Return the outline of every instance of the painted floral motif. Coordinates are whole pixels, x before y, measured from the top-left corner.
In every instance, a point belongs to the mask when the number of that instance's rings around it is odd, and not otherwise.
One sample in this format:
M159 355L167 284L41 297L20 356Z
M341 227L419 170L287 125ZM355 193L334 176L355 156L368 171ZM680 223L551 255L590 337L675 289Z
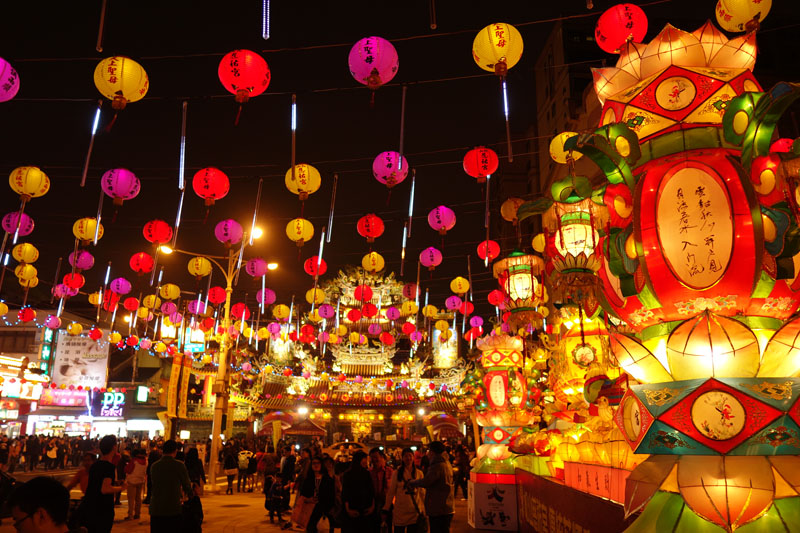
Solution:
M693 316L705 310L718 311L725 309L731 309L736 307L737 295L729 295L727 296L718 296L714 298L708 298L702 297L683 302L676 302L675 305L679 314L689 316Z
M653 319L655 315L652 311L643 307L629 314L629 319L632 325L636 327L640 325Z
M793 304L793 299L789 297L782 297L780 298L765 298L765 302L762 306L762 311L771 311L786 312L790 310Z

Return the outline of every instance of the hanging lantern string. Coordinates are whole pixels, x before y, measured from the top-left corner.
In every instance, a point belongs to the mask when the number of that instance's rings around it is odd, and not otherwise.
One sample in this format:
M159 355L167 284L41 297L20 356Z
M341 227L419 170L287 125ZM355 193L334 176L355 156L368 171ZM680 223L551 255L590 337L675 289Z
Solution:
M312 302L311 313L313 314L316 304L316 292L318 284L319 273L321 265L324 248L326 230L327 228L323 227L320 239L320 242L317 259L317 263L315 271L314 282L312 294Z
M489 264L489 248L490 226L490 181L491 175L488 175L486 183L485 210L484 215L485 239L486 246L484 264L485 268L488 268Z
M99 53L103 52L103 43L105 20L107 12L107 0L102 0L99 25L96 46L96 51Z
M158 261L160 248L160 244L156 243L155 245L154 260L154 264L152 272L151 270L151 275L149 284L152 287L155 281L156 268L158 265ZM159 275L159 285L160 283L161 275ZM163 266L160 271L163 273Z
M507 90L507 80L504 74L501 78L501 82L505 122L505 126L507 141L508 162L513 162L513 155L511 139L509 117L509 108Z
M91 131L90 140L85 160L81 178L80 187L84 187L86 181L95 139L96 133L101 116L101 111L103 103L103 99L98 99L98 103L93 122Z
M469 301L473 301L473 283L471 267L471 256L467 254L467 268L468 272L469 290Z
M263 0L262 7L262 39L267 41L270 37L270 0Z
M331 201L328 220L327 233L327 242L330 243L331 239L333 222L337 187L339 178L338 173L334 173L334 178L331 196Z
M53 289L55 288L58 283L58 281L60 274L60 270L62 263L63 257L58 257L57 267L55 273L53 285ZM54 301L55 295L55 291L56 290L51 290L51 297L50 301L51 305ZM77 264L77 256L73 254L73 262Z
M435 0L429 0L429 14L430 24L429 26L431 30L437 30L436 9Z
M401 105L400 128L399 147L398 151L399 155L398 172L402 170L403 164L404 142L405 115L406 103L407 85L403 83L401 94Z
M260 178L258 183L256 199L253 214L250 233L249 240L248 242L251 247L254 243L258 212L262 190L263 184L263 178Z
M187 119L188 101L184 100L182 104L181 139L180 146L179 164L178 185L179 190L183 191L185 188L185 163L186 133Z

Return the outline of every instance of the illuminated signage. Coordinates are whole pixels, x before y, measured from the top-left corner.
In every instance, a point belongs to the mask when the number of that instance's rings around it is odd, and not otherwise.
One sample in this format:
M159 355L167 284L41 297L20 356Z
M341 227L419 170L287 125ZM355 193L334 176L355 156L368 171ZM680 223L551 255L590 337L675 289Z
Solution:
M57 389L45 388L42 393L39 402L39 406L53 405L57 406L78 407L87 407L87 391L72 390L66 389Z
M22 382L18 379L11 380L7 379L2 383L2 396L8 398L17 398L38 401L44 389L43 384L29 381Z
M104 392L102 398L102 402L99 414L100 417L123 417L123 410L125 403L125 394L120 392Z

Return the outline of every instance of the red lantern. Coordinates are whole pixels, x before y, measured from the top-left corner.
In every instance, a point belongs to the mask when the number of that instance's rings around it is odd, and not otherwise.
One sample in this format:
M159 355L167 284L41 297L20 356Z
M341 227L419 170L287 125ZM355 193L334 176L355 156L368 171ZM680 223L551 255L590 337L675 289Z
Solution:
M478 183L484 183L487 177L495 173L499 165L499 160L497 154L492 150L483 146L479 146L469 151L465 156L463 162L463 167L466 173L470 176L477 179Z
M64 276L63 281L64 285L71 289L79 289L83 287L85 283L85 278L82 274L78 273L69 273Z
M129 263L132 270L139 275L151 272L154 267L154 260L147 252L140 252L133 255L132 256Z
M407 299L415 299L418 294L418 286L414 283L406 283L403 288L403 297Z
M100 339L103 335L102 331L100 329L96 328L92 328L89 332L89 336L91 339L96 341Z
M165 243L172 239L173 231L169 224L161 220L156 219L148 222L144 225L143 232L145 239L149 242L157 245Z
M488 298L488 302L492 305L496 306L500 306L503 302L505 297L502 291L498 290L494 290L489 293Z
M337 376L337 380L340 382L344 382L347 379L345 374L340 374Z
M231 313L235 318L240 319L244 318L244 320L249 319L251 314L249 310L244 303L235 303L231 308Z
M18 314L18 318L20 322L26 323L32 321L36 318L36 314L34 310L30 307L26 307L19 310Z
M407 322L402 325L402 330L404 334L409 335L415 331L416 331L416 327L413 323Z
M310 324L306 324L302 326L300 330L302 335L307 336L313 336L315 332L315 328L311 325Z
M234 50L223 57L219 65L218 72L219 78L226 90L235 95L237 103L246 103L250 97L262 94L267 88L270 82L271 74L266 61L258 53L248 50Z
M110 291L104 291L103 296L103 309L110 312L113 312L121 298L119 294L113 293L115 292L108 290Z
M620 49L630 40L640 43L647 31L648 22L644 11L638 6L631 4L618 4L605 11L598 20L595 30L595 38L599 47L608 53L619 53Z
M132 335L127 338L126 342L127 346L132 347L133 347L139 344L139 339L136 335ZM123 391L124 393L124 388Z
M291 369L287 367L287 368L284 369L283 374L284 376L288 377L292 376L293 373Z
M359 285L354 291L354 297L357 301L366 302L372 299L373 295L373 292L370 286L366 285Z
M485 260L492 261L498 257L500 253L500 247L498 243L492 240L485 240L480 242L477 247L477 253L480 259Z
M470 302L468 301L464 301L459 308L459 310L463 315L467 316L473 313L474 309L474 305Z
M226 301L227 294L224 288L217 286L210 288L208 294L208 298L211 303L218 305Z
M215 321L213 318L209 317L203 320L201 324L206 328L209 329L213 327Z
M307 259L304 263L304 269L307 274L311 276L320 276L325 274L327 270L327 265L324 259L320 259L318 256L314 256Z
M391 334L388 332L384 332L380 334L379 338L381 342L385 345L390 346L394 345L395 341L395 337Z
M194 175L192 183L193 188L196 194L205 200L205 205L208 206L214 205L215 201L224 197L229 193L230 185L227 175L217 168L209 167L200 170Z
M482 327L471 327L464 335L464 339L468 341L473 341L478 339L482 335L483 331Z
M123 307L127 310L132 312L137 310L139 307L139 299L132 297L130 297L125 299L123 303Z
M348 320L352 322L356 322L360 320L361 318L361 312L357 309L352 309L347 312L347 316Z
M367 242L374 242L375 239L383 234L385 227L381 218L374 214L368 214L359 219L357 226L357 232L363 237L367 239Z
M366 317L371 318L377 315L378 311L377 306L373 304L369 303L365 303L362 307L361 311L362 315Z

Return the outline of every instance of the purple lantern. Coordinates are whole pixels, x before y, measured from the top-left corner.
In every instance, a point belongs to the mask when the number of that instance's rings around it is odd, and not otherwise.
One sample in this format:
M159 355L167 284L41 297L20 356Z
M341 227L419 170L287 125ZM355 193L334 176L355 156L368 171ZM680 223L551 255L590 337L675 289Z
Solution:
M473 316L470 320L470 325L473 327L477 328L482 326L484 322L482 318L479 316Z
M333 317L335 313L334 307L329 304L323 304L319 306L318 311L319 316L325 319L329 319Z
M445 305L448 310L456 310L460 308L462 304L462 299L454 295L447 298L445 302Z
M215 228L215 235L218 240L227 246L239 243L242 239L243 235L243 228L239 223L232 219L227 219L218 223Z
M267 261L262 258L254 258L247 261L245 268L246 272L251 276L255 278L265 275L268 270Z
M61 325L61 319L58 317L54 315L49 315L47 319L46 318L45 326L50 329L58 329Z
M252 364L248 362L244 362L241 367L243 372L250 372L252 369Z
M330 336L328 332L323 331L319 333L318 337L318 341L324 343L328 342Z
M166 315L170 315L176 312L177 310L177 305L172 302L166 302L162 304L161 309L162 313Z
M63 283L61 283L54 286L52 290L53 295L57 298L63 298L77 295L79 289L71 289Z
M94 257L87 251L81 250L76 252L71 252L68 257L68 261L70 265L79 270L87 270L92 268L94 264Z
M130 292L132 287L130 282L127 279L119 277L111 281L110 287L111 291L119 295L125 295Z
M276 335L280 333L281 329L281 327L279 323L273 322L269 324L268 324L267 328L270 333Z
M399 310L396 307L392 306L393 307L389 307L386 311L386 317L390 320L397 320L400 318L401 314Z
M419 331L415 331L411 333L409 337L411 341L416 342L421 342L423 338L423 334Z
M170 322L174 325L177 325L181 323L183 319L183 315L177 311L170 314L169 317Z
M270 305L276 301L276 294L272 289L266 288L261 290L256 294L256 298L258 303L262 303L265 305Z
M20 220L18 211L7 213L2 219L2 228L6 233L16 233L18 220ZM33 219L23 212L19 226L19 236L27 236L33 231L34 227Z
M503 322L501 325L501 330L506 333L508 333L512 330L507 322Z
M382 329L381 325L376 323L373 323L368 326L368 333L372 335L377 335L381 333Z
M431 210L428 216L428 221L431 228L437 231L442 235L444 235L455 226L456 218L454 211L443 205L441 205Z
M101 188L106 195L112 198L114 205L122 205L123 201L132 199L138 195L141 187L139 179L130 170L123 168L116 168L108 171L104 173L101 179Z
M350 71L355 80L373 90L391 81L396 74L399 66L398 54L393 45L388 41L380 37L372 36L361 39L351 49L348 60Z
M12 66L4 59L0 58L0 80L2 80L2 84L0 84L0 102L4 102L13 99L19 90L20 82L18 74Z
M437 249L433 247L429 247L424 250L420 253L420 263L431 271L435 269L435 267L441 264L442 260L442 253Z
M408 163L404 156L402 159L402 167L400 164L400 153L393 151L386 151L378 155L373 162L373 174L376 180L386 185L390 188L402 182L408 176Z
M188 309L191 314L201 314L205 312L206 308L205 304L201 301L195 300L191 300L188 304Z

